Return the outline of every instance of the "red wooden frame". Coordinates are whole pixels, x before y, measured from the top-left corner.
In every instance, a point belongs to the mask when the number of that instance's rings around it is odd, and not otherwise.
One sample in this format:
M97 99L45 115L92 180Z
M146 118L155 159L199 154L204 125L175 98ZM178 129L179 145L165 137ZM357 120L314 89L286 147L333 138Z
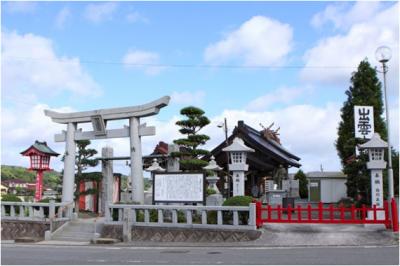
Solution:
M345 208L344 206L334 207L331 203L328 207L324 207L322 202L319 203L317 207L312 207L309 203L306 208L299 205L297 207L293 207L289 204L287 208L283 208L280 204L275 207L268 205L264 208L261 202L256 202L256 223L257 227L261 227L265 223L310 223L333 224L384 224L388 228L392 228L396 233L398 230L398 225L397 208L395 200L393 198L391 202L392 218L391 220L389 216L389 203L385 200L383 208L378 208L375 204L371 207L367 207L363 204L361 208L356 208L353 203L350 208ZM385 215L384 219L378 219L377 214L380 211L384 211ZM372 219L367 219L367 213L372 211L373 215ZM346 212L350 214L350 218L344 216ZM302 217L302 213L307 213L306 217ZM327 212L330 217L323 217ZM313 214L317 214L316 218L312 218ZM263 213L266 213L266 218L263 218ZM337 213L339 217L335 217L335 213ZM286 217L282 214L287 214Z

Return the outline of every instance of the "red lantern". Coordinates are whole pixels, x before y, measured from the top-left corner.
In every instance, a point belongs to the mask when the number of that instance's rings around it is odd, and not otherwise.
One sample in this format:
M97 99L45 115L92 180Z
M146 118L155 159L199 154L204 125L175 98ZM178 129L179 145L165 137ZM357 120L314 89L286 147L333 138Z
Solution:
M40 201L42 196L43 186L42 187L43 177L43 172L51 170L49 167L50 160L50 156L58 156L59 154L55 152L47 146L46 142L35 141L33 145L26 150L20 153L24 156L30 156L30 166L29 170L33 170L37 171L35 197L35 201Z

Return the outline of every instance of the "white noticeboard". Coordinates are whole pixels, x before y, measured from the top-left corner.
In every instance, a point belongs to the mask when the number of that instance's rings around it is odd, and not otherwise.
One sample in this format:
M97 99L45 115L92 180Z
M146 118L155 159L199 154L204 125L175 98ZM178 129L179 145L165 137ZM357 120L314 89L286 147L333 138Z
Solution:
M204 178L205 178L203 173L164 173L160 174L156 173L153 176L153 199L154 203L161 202L176 202L174 203L183 202L205 202L205 185Z
M355 133L355 138L371 139L374 133L374 121L373 106L354 106L354 117Z

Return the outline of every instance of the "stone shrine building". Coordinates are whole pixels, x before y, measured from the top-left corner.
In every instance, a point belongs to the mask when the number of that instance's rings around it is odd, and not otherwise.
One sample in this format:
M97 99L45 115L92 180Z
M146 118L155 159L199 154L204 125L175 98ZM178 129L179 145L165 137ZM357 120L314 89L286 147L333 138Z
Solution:
M228 138L228 145L230 145L236 136L243 140L245 145L255 150L255 152L247 153L247 163L249 167L245 181L245 195L256 197L261 197L265 191L265 180L272 180L277 171L282 167L287 171L291 167L300 167L300 158L290 152L283 147L276 131L271 130L268 128L259 131L247 125L242 121L238 121L237 125L234 129L232 133ZM213 155L218 165L224 168L223 172L227 172L227 154L221 150L227 146L224 141L211 151L211 155ZM221 192L227 189L226 178L221 177L217 184ZM209 159L207 155L207 160Z

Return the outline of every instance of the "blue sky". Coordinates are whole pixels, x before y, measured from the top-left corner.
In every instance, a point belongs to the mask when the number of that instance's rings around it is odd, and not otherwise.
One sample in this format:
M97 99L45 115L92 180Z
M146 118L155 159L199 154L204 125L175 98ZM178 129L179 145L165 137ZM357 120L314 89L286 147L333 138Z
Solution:
M163 109L158 116L147 119L148 123L157 126L157 135L143 139L143 151L149 153L159 140L170 142L179 136L174 122L179 118L179 110L186 105L195 105L204 109L212 122L204 131L212 137L206 148L212 148L223 139L223 132L215 126L226 116L231 130L240 118L257 129L274 122L280 129L282 144L302 159L303 171L319 170L321 163L325 170L340 170L340 165L334 147L340 107L346 98L344 92L348 87L351 74L362 59L368 57L371 65L377 66L374 56L375 49L381 45L391 46L393 52L388 79L394 143L398 147L398 66L398 3L392 2L114 2L2 2L2 164L27 165L27 160L18 154L36 139L47 140L58 152L63 153L63 143L53 143L53 135L65 128L51 122L43 113L43 108L65 111L77 111L142 104L165 95L172 96L171 104ZM92 144L99 150L105 145L113 146L117 155L128 155L127 140L115 139L104 141L96 141ZM60 170L63 165L56 159L53 167ZM128 169L121 163L117 170L127 173Z

